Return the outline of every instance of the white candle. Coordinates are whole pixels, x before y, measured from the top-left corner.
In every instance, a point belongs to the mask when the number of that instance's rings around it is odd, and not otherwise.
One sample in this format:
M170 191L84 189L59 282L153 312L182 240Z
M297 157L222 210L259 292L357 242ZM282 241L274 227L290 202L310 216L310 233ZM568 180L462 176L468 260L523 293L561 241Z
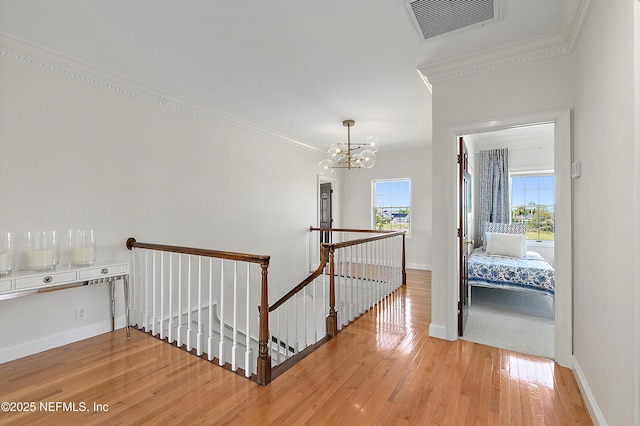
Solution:
M0 275L3 275L9 272L10 268L9 261L9 253L7 252L2 252L4 253L0 253Z
M50 267L54 265L54 253L52 249L43 249L39 250L32 250L28 252L28 264L31 269L45 269Z
M75 247L71 249L71 263L78 265L85 265L90 264L94 262L96 257L95 247Z

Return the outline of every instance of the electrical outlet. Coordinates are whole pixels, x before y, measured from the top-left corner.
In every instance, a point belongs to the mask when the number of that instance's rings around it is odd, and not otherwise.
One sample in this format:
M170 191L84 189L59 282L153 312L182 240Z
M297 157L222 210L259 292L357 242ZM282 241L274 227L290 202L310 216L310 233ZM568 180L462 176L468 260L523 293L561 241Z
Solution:
M76 313L76 319L78 320L82 320L86 318L86 309L83 307L78 307Z

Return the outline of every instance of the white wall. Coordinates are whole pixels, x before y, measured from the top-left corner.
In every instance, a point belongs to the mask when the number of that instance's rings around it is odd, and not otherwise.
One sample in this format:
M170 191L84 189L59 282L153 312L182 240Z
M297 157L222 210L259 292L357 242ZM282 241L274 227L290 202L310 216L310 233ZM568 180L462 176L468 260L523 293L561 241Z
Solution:
M499 125L508 121L510 125L527 124L519 118L530 114L567 108L572 104L571 71L571 58L567 55L499 70L471 75L467 77L439 83L433 85L433 206L433 245L439 249L433 252L432 298L432 322L430 330L432 335L453 340L457 338L457 322L456 311L458 271L457 260L456 173L457 135L500 129Z
M262 130L239 125L188 105L164 104L160 100L86 75L73 73L75 64L61 66L29 56L0 55L0 230L16 232L45 229L63 230L75 226L91 226L96 228L98 259L130 259L124 243L131 235L141 242L173 244L272 255L269 274L272 302L308 273L308 226L316 224L317 163L322 155L285 142ZM106 285L82 288L0 302L0 362L12 357L108 330L110 324ZM75 321L76 306L85 306L88 318L83 321Z
M431 334L455 340L456 261L455 234L455 129L474 129L474 123L500 122L503 117L518 117L532 113L574 106L573 158L582 162L582 177L573 181L572 236L574 329L572 366L596 424L624 425L638 423L633 413L639 403L634 378L638 371L633 362L637 335L634 331L634 264L638 262L631 230L634 191L633 132L634 118L640 112L634 111L633 96L634 92L633 39L634 2L613 2L596 0L574 54L436 84L433 88L434 144L433 148L434 180L433 202L436 207L433 213L434 245L442 249L434 252ZM556 167L566 167L565 160L556 157ZM556 251L562 242L556 241Z
M372 194L371 181L377 179L411 178L413 205L413 209L411 213L412 229L412 235L406 239L406 260L408 268L431 270L432 261L431 194L432 188L431 175L430 171L432 166L430 146L404 153L391 152L384 152L384 147L378 152L376 165L370 169L356 170L344 173L341 183L341 223L343 228L350 228L371 229L371 218Z
M634 118L640 111L634 111L633 2L594 1L587 23L575 52L574 83L575 87L574 158L582 163L582 176L574 181L574 295L574 357L582 375L589 385L591 393L586 396L594 399L599 408L598 419L610 425L634 425L633 409L639 398L634 392L633 380L634 362L634 292L633 269L638 260L633 254L634 237L631 233L634 165L633 158Z

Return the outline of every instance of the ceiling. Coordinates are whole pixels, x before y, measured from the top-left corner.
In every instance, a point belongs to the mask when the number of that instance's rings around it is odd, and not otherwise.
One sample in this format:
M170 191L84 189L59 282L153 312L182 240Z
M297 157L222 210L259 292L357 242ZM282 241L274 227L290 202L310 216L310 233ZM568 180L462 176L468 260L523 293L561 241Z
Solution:
M272 131L281 136L324 150L333 142L346 137L343 119L354 119L353 142L374 134L381 139L381 152L431 144L431 95L418 70L435 82L456 77L456 71L532 51L570 43L583 0L498 0L499 15L497 20L444 34L425 40L414 27L406 0L326 0L315 2L284 0L259 1L153 0L0 0L0 48L3 40L15 40L56 52L114 75L205 108Z

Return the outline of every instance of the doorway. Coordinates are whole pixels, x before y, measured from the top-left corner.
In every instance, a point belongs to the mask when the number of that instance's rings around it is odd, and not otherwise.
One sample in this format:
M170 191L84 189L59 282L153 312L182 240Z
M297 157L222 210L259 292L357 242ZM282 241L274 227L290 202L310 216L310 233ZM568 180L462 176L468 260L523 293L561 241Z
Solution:
M319 227L322 228L332 228L333 223L332 200L333 197L332 182L326 182L324 183L320 183L319 200L320 213ZM321 232L320 243L331 243L331 232Z
M340 210L340 183L338 178L320 175L318 175L316 189L317 226L320 228L339 228ZM312 232L309 238L309 270L314 271L317 269L320 255L320 244L326 239L330 238L328 233Z
M556 359L556 307L554 297L543 293L528 291L515 287L487 285L474 281L467 292L460 294L460 301L470 297L468 326L461 331L462 339L548 358ZM478 218L478 191L482 184L475 154L481 151L496 150L506 148L509 152L509 196L512 215L518 213L514 182L531 182L542 179L536 176L555 176L555 122L525 125L504 129L465 134L463 138L469 149L469 176L473 183L472 202L468 217L470 233L477 238L472 249L478 256L487 256L482 243L484 238L483 227ZM555 264L555 244L553 232L534 235L529 228L533 228L533 218L519 215L512 222L527 222L527 246L524 252L525 259L539 252L542 263ZM536 198L534 207L526 208L527 212L546 211L546 217L553 217L554 201L545 200L549 211ZM459 258L463 257L465 240L460 239ZM531 197L534 191L527 189L527 197ZM460 283L466 278L461 270Z

